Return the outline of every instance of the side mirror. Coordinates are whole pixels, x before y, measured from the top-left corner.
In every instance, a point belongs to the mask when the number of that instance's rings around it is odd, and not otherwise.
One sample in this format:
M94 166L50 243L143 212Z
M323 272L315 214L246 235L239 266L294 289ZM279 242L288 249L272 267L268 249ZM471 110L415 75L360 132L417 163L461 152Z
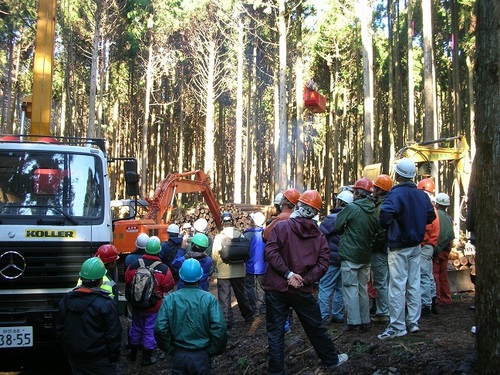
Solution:
M126 186L126 191L127 195L131 196L135 196L139 195L139 175L137 172L137 160L124 161L125 178Z

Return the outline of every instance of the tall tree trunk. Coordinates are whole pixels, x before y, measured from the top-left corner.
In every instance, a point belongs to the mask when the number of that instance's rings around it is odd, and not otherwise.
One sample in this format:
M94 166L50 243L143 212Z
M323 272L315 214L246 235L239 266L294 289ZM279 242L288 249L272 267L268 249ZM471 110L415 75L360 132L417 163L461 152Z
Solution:
M152 79L153 50L152 41L150 41L148 51L148 58L146 72L146 88L145 92L144 115L142 130L142 148L141 153L142 157L141 176L141 186L142 196L148 196L147 186L148 180L148 175L151 179L152 177L148 170L149 151L151 147L151 140L152 134L149 133L150 101L150 97L153 84Z
M407 56L408 64L407 62L408 70L408 134L407 138L409 142L413 142L415 135L415 106L414 97L415 93L414 88L414 80L413 71L414 67L413 56L413 0L408 0L407 5ZM399 146L403 146L402 144Z
M434 139L434 125L435 109L434 90L435 84L433 80L433 54L432 31L432 0L422 0L422 12L423 34L424 73L423 71L424 81L424 140L429 140Z
M242 202L242 172L243 152L242 148L243 128L243 77L244 39L243 22L240 15L238 19L238 23L237 27L238 31L237 56L237 82L236 105L236 123L235 146L234 169L235 173L234 180L234 203L238 204Z
M296 28L297 32L296 36L297 40L296 47L296 58L295 65L296 85L295 89L296 97L296 114L297 118L296 135L296 168L294 178L295 184L295 188L300 191L304 191L304 182L303 178L304 170L304 147L303 114L304 110L303 91L303 55L302 32L302 23L303 9L300 2L297 8L297 21Z
M500 214L498 208L500 204L500 191L497 187L500 183L500 126L500 50L498 46L500 38L500 3L496 0L478 0L477 5L477 21L476 36L477 50L475 90L476 94L476 121L477 151L475 161L475 180L470 190L474 192L473 209L478 252L476 264L478 272L476 282L477 331L476 342L478 357L478 374L497 374L500 367L499 345L500 341L500 269L498 265L498 243L500 243Z
M209 41L209 53L208 57L209 61L208 66L207 91L206 104L205 142L205 151L204 168L205 172L210 179L213 175L214 163L214 140L213 136L214 132L214 88L215 54L215 41Z
M96 110L97 80L97 73L99 60L100 29L102 14L103 4L103 0L97 0L96 3L95 26L94 32L91 69L91 77L89 93L89 116L87 134L91 138L96 136L95 124Z
M286 32L285 9L285 0L279 0L279 66L279 103L279 151L278 158L279 162L278 171L278 182L279 190L282 191L286 189L288 184L287 177L287 154L288 134L287 111L287 105L286 98L287 94L286 89L286 65L287 55Z
M361 23L361 27L363 51L363 78L364 100L364 151L363 166L373 163L373 149L374 127L374 121L373 114L374 110L373 101L374 88L373 79L373 53L372 32L371 28L372 20L372 14L371 7L367 0L362 0L359 9L359 16Z

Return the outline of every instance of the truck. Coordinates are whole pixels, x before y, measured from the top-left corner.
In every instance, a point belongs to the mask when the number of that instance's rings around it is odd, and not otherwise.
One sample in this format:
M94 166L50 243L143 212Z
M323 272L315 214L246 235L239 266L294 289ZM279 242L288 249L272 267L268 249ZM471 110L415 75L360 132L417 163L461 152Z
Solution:
M6 359L11 353L45 347L56 342L55 331L59 300L76 285L82 263L94 254L100 245L112 242L112 223L110 191L108 177L108 163L115 161L108 158L103 139L52 136L50 129L52 74L56 4L54 0L39 0L32 95L24 99L20 133L0 135L0 355ZM124 162L127 189L133 192L138 190L137 160L131 158L121 158ZM31 120L28 131L24 131L24 115Z

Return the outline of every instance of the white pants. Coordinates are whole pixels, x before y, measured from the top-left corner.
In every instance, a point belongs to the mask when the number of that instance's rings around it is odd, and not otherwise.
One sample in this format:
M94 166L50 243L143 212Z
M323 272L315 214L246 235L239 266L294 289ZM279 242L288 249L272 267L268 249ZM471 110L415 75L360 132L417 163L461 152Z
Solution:
M406 325L417 324L420 317L421 307L420 280L420 265L421 245L405 248L391 248L388 254L389 273L390 277L389 284L389 307L390 321L389 328L401 331L406 329ZM405 304L408 311L406 316L405 311Z

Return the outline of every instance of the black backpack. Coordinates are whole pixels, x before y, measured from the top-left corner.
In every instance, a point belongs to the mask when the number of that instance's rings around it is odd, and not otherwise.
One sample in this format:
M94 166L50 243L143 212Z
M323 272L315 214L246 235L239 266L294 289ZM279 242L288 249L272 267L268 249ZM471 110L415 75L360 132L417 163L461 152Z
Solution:
M249 259L250 255L250 240L243 236L231 238L225 235L221 242L221 246L220 255L223 262L231 264L244 262Z
M156 303L159 297L156 291L156 286L157 284L154 269L162 263L160 261L156 261L149 266L145 265L144 259L138 259L139 267L136 271L131 282L127 285L126 292L126 298L133 306L147 308L153 307Z

